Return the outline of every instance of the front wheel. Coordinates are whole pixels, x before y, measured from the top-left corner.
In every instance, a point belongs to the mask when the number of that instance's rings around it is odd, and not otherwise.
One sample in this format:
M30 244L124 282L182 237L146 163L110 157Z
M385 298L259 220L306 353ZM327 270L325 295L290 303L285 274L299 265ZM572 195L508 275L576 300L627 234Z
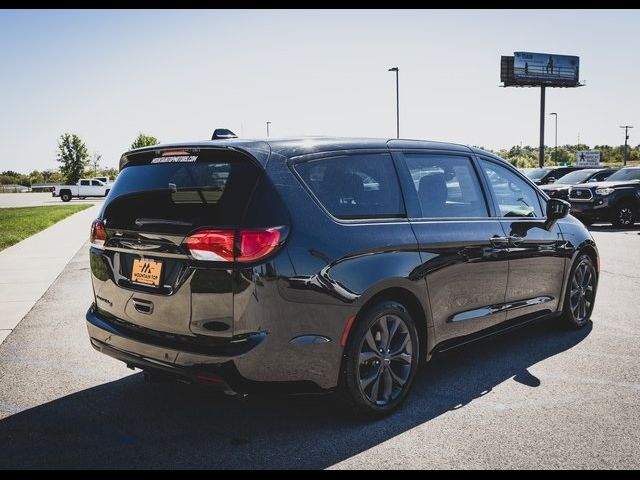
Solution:
M623 204L615 209L612 220L613 225L618 228L632 228L636 220L636 210L633 205L627 204Z
M382 417L397 409L405 399L411 387L417 370L420 352L417 332L414 320L404 305L394 301L383 301L368 309L362 314L350 335L345 352L339 390L339 395L354 413L371 417Z
M581 328L587 324L592 313L594 306L597 284L597 274L592 260L590 256L583 254L577 260L572 268L566 293L563 316L566 324L575 328Z

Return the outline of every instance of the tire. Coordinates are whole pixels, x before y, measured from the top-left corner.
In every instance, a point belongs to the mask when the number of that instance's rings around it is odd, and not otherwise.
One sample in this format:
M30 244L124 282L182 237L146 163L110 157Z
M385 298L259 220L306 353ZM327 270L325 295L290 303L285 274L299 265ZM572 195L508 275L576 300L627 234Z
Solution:
M620 228L629 228L633 227L635 222L637 218L637 210L634 205L628 203L624 203L615 208L612 218L612 223L615 227Z
M406 398L412 386L419 365L420 351L417 331L414 320L405 306L395 301L383 301L374 305L358 316L357 322L349 336L349 340L344 353L338 395L342 404L347 406L349 410L359 416L371 418L378 418L389 414L398 408Z
M60 197L63 202L69 202L72 198L71 194L68 192L64 192L60 194Z
M591 257L585 254L581 254L573 265L570 273L566 290L563 313L563 318L565 325L574 328L582 328L588 323L594 307L597 288L597 274Z

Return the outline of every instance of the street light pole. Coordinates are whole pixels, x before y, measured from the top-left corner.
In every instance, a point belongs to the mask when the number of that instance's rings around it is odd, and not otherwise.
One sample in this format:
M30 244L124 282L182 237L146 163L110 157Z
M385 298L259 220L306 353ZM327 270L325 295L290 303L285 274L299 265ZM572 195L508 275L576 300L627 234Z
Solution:
M634 128L635 127L628 125L624 125L626 126L620 126L620 128L624 128L625 130L625 134L624 155L624 166L628 165L627 164L628 158L628 146L627 148L629 138L628 131L630 128Z
M539 157L539 166L540 168L544 167L544 150L545 116L545 86L541 84L540 111L540 131Z
M555 111L549 114L555 116L555 141L554 156L556 164L558 163L557 139L558 129L558 115Z
M395 72L396 76L396 107L397 127L397 138L400 138L399 121L399 68L397 67L393 67L388 69L388 71L392 71Z
M270 125L273 122L267 121L266 124L266 134L268 138L270 133L269 129Z

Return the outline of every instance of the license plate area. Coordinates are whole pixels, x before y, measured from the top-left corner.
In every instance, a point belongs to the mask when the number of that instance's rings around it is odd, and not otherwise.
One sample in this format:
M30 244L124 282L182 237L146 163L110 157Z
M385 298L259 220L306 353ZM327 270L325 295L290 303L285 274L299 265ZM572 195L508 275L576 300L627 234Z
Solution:
M131 273L131 281L137 284L155 286L160 286L161 276L162 275L163 263L160 261L149 259L135 258L133 262Z

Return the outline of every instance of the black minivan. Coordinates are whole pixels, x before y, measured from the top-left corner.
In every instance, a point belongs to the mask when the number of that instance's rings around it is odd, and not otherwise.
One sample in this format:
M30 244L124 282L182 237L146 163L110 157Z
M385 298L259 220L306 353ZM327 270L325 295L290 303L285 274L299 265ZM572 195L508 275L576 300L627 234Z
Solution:
M437 353L536 320L555 317L576 328L588 323L595 301L599 267L597 248L587 229L568 213L569 203L548 197L507 162L485 151L460 145L414 140L301 138L276 140L229 139L149 147L129 151L121 157L119 175L91 229L90 261L95 301L86 315L91 344L98 350L146 372L148 377L174 377L190 382L208 384L228 392L252 393L264 389L292 392L335 392L360 414L383 415L397 408L408 394L419 366Z

